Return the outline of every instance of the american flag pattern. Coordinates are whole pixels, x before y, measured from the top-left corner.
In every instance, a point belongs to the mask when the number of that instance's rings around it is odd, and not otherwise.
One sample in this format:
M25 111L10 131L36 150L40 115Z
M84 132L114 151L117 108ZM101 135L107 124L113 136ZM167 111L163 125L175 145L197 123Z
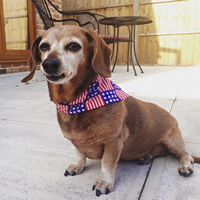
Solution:
M115 84L110 80L107 78L102 77L98 75L90 86L80 95L75 100L68 103L56 103L56 107L61 111L67 114L77 114L92 110L100 107L105 105L121 101L127 98L128 98L128 94L125 93L120 87Z

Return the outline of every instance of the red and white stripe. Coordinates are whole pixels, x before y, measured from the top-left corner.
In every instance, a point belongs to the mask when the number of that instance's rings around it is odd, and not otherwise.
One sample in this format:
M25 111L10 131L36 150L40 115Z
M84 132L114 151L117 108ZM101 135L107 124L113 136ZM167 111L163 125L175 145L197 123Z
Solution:
M69 105L74 105L84 102L86 99L88 92L86 89L82 94L77 97L76 100L70 102Z
M105 104L101 96L102 95L98 95L94 97L89 99L90 100L86 101L85 106L87 110L91 110L105 105Z
M61 111L67 114L68 114L68 106L56 103L56 107Z
M123 90L115 90L116 94L119 98L120 99L125 99L129 97L128 93L127 95Z
M113 90L114 88L111 82L108 78L104 78L104 77L99 76L98 75L97 80L99 83L99 91L102 92L110 90Z

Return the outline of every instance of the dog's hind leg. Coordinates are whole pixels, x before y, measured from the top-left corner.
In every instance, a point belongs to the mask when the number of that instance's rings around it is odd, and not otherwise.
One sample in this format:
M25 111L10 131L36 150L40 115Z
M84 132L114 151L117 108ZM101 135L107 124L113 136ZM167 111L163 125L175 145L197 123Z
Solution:
M155 146L154 146L150 152L150 153L137 159L137 163L140 165L146 165L150 163L153 158L157 157L161 157L165 156L169 154L169 152L164 145L160 144L159 144Z
M140 157L137 159L137 163L140 165L146 165L150 163L153 157L151 154L147 154L147 155Z
M178 167L178 171L182 176L186 177L192 174L193 172L193 168L192 164L194 163L194 160L191 155L187 150L185 146L185 144L182 137L180 129L177 127L173 127L175 128L170 129L164 136L162 141L165 146L166 144L167 149L173 154L180 159L181 164L179 168Z
M77 156L74 164L71 164L65 172L64 175L66 176L70 175L74 176L79 174L84 170L86 163L86 156L81 153L80 153L78 149L76 149L77 153Z

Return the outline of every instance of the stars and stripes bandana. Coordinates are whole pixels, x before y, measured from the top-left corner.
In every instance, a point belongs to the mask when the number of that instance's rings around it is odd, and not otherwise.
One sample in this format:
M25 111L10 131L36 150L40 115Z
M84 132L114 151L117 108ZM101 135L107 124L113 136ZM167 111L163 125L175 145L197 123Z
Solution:
M55 103L57 108L61 111L67 114L77 114L92 110L100 107L105 105L121 101L127 98L128 98L128 94L125 93L120 87L115 84L110 80L107 78L102 77L98 75L90 86L80 95L75 100L68 103Z

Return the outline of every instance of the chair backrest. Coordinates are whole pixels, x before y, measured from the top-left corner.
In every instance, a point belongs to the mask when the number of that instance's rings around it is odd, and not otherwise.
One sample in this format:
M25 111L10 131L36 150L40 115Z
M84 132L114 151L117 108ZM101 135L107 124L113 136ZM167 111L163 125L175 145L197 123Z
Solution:
M80 25L79 21L76 19L76 15L73 13L69 12L63 12L58 9L50 0L32 0L42 20L46 30L54 26L54 22L59 22L72 21L78 23ZM62 19L56 19L52 17L50 10L48 6L49 3L53 8L54 10L63 15L66 15L71 17L72 18Z
M92 28L102 35L108 35L108 27L104 25L99 24L99 20L103 18L105 18L105 16L93 13L87 12L64 12L59 10L51 1L52 0L32 0L42 20L46 30L54 26L54 22L61 22L72 21L78 23L79 25L80 26L86 29ZM52 17L50 10L48 6L49 5L51 5L55 11L56 11L64 16L69 16L70 18L67 17L66 19L56 19Z
M44 0L32 0L32 1L34 4L40 16L40 17L42 20L46 30L54 26L54 22L50 11L48 7L47 2Z
M89 15L87 15L83 13L84 14L81 14L77 15L77 19L78 19L82 27L88 30L92 28L93 29L97 31L99 33L97 34L104 35L108 35L109 33L109 31L108 26L100 24L99 21L100 19L105 18L105 16L98 14L93 13L93 16Z

